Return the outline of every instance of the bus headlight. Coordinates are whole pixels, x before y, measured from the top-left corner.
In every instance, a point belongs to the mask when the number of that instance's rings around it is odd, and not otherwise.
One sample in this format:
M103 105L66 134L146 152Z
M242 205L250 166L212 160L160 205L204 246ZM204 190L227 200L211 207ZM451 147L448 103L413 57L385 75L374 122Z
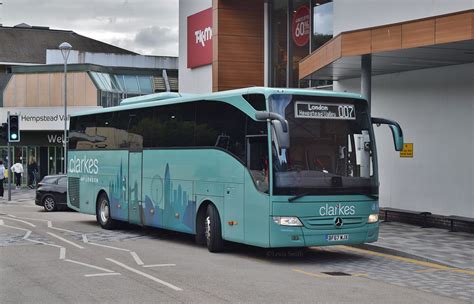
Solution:
M284 226L303 226L300 220L296 217L273 217L273 220L276 224Z
M378 214L370 214L368 218L368 223L376 223L378 220Z

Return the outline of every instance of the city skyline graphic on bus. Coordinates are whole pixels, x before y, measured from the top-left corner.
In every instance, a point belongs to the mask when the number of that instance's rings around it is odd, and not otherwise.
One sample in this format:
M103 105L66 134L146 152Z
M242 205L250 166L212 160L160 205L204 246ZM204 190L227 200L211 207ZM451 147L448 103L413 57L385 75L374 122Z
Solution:
M165 167L164 180L158 174L153 177L150 187L143 187L143 193L142 216L143 224L156 227L165 227L174 229L185 232L195 232L195 224L196 202L191 199L192 194L180 183L172 180L171 172L168 162ZM137 188L139 184L136 180L129 180L128 187L125 176L123 170L123 163L121 162L120 169L116 176L115 181L109 184L109 192L111 196L111 206L121 206L121 208L111 208L111 217L128 219L128 209L129 203L126 190L128 188L128 194L136 196L138 192ZM137 197L133 198L137 201Z

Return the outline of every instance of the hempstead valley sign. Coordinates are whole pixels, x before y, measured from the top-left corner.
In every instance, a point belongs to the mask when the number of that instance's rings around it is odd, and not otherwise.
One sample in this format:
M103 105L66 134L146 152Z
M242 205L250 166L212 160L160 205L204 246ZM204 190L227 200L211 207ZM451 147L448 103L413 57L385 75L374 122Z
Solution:
M42 131L47 130L64 130L64 107L46 107L40 108L25 107L21 108L0 108L0 120L5 123L7 119L7 113L9 110L11 114L19 114L19 120L20 130ZM71 114L77 112L90 110L98 107L68 107L68 113Z
M187 68L194 68L212 63L212 8L210 8L190 16L187 19Z

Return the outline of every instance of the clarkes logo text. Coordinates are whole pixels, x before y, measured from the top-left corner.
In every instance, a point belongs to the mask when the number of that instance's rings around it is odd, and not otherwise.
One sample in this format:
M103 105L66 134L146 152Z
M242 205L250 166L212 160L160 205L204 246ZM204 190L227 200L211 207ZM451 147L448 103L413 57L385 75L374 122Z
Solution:
M87 158L87 156L81 157L83 158L77 158L79 157L75 156L73 158L69 160L69 173L79 173L94 174L98 174L99 169L98 167L98 163L99 163L98 159L92 158Z
M333 205L325 204L324 206L320 207L319 212L320 216L341 216L354 215L355 213L355 209L356 209L354 205L343 205L339 204Z

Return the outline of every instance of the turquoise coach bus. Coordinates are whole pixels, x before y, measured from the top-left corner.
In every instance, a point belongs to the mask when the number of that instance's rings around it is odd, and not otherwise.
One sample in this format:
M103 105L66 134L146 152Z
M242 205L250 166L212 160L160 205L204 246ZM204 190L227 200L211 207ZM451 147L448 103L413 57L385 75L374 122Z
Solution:
M163 93L131 98L123 101L120 106L95 110L72 115L70 123L68 163L68 206L80 212L96 215L98 223L105 229L112 229L119 221L174 230L195 235L197 243L206 245L211 252L222 251L225 240L263 247L297 247L357 244L376 241L378 237L378 183L376 147L372 125L388 124L392 132L396 151L401 149L403 142L402 131L396 122L370 116L366 100L355 94L297 89L281 89L254 87L209 94L183 96L176 93Z

